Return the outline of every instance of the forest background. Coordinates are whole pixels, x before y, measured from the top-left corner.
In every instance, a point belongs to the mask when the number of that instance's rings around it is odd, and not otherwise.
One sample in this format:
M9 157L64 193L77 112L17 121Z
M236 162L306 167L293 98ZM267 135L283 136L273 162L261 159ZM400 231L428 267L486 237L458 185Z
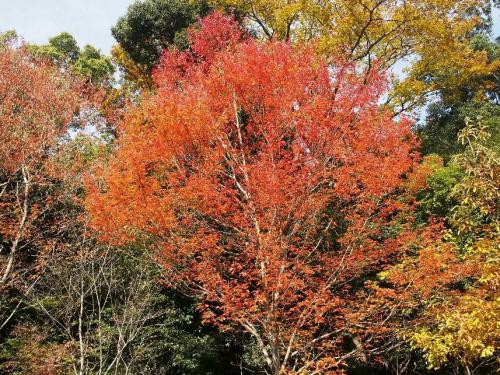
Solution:
M115 42L108 55L92 45L82 45L66 31L34 44L14 30L1 30L0 49L0 374L343 374L488 374L497 372L500 322L498 215L499 199L499 98L500 46L492 31L499 3L482 0L427 0L418 2L389 0L330 1L146 0L133 3L111 29Z

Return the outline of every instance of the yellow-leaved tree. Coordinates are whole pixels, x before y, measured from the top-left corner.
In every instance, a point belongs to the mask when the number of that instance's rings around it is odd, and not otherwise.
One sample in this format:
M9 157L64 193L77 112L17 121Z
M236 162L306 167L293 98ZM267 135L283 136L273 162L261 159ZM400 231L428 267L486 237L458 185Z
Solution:
M416 1L394 0L209 0L210 5L223 9L233 9L238 15L242 15L250 29L263 38L289 40L317 40L320 52L346 55L356 61L361 61L371 67L376 60L379 67L388 68L405 59L406 70L405 79L395 83L389 102L399 113L425 102L425 96L444 87L449 90L462 85L478 76L488 75L499 70L500 61L488 61L486 52L474 49L469 42L470 34L487 25L490 18L491 5L489 0L422 0Z
M433 325L418 329L412 334L411 339L415 347L423 350L430 367L438 367L452 359L458 360L466 369L483 361L495 361L498 354L500 338L500 296L499 292L500 274L500 248L499 233L500 227L499 212L500 192L499 185L500 156L498 150L498 129L489 129L480 118L474 124L470 119L458 138L465 147L464 152L455 156L455 162L465 173L464 179L456 185L453 194L460 203L455 209L451 221L454 231L450 232L448 240L456 243L455 251L460 261L466 268L469 277L464 286L465 291L456 297L448 298L443 304L439 304L428 310L436 318Z

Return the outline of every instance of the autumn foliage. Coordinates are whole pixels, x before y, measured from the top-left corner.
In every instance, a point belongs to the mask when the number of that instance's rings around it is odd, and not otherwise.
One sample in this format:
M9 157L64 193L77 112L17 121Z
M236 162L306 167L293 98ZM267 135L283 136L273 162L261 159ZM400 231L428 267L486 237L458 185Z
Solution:
M493 2L486 0L332 0L327 2L302 0L137 0L112 30L118 42L112 49L112 60L90 45L80 48L75 38L65 31L42 45L26 43L14 31L0 32L0 374L291 374L489 374L499 370L500 325L499 260L500 42L493 40ZM410 112L422 105L426 112Z
M22 47L6 46L0 49L0 218L2 223L0 231L6 250L1 260L1 285L8 281L11 275L18 252L30 242L42 239L39 232L43 229L38 226L55 198L55 194L48 190L51 172L51 161L61 144L80 102L78 91L79 83L43 61L38 61ZM51 246L45 242L43 246Z
M153 238L164 249L161 261L165 267L169 284L196 295L205 320L225 329L243 329L253 336L271 373L326 373L338 371L349 356L347 349L352 344L367 356L370 343L379 333L372 323L375 315L360 314L359 308L371 293L363 282L397 259L403 248L412 241L411 222L401 219L412 204L398 200L396 193L406 184L406 176L417 165L416 142L410 130L411 123L405 119L395 120L392 114L380 108L379 102L386 89L385 77L373 69L368 75L340 59L330 66L307 47L278 42L262 43L243 36L233 21L215 13L201 22L201 29L190 33L191 51L166 51L155 73L156 92L143 98L139 106L129 111L123 123L116 151L108 167L99 170L90 185L87 206L103 239L125 244L139 237ZM396 231L387 227L399 220Z
M45 150L53 146L59 137L65 133L76 108L76 92L71 90L70 81L57 74L55 68L41 62L36 62L23 48L17 49L6 48L0 51L0 64L2 75L0 90L2 104L0 138L2 146L1 152L2 168L10 172L15 172L22 166L29 163L34 164Z

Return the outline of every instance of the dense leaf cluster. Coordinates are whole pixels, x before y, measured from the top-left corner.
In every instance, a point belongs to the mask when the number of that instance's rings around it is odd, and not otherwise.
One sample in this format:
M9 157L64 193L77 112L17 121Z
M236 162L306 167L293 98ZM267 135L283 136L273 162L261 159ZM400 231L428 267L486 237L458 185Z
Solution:
M81 48L69 33L61 33L42 45L26 44L12 31L0 34L0 374L446 374L493 374L499 370L500 314L499 236L500 178L499 42L491 39L493 1L480 0L428 0L418 1L368 0L296 1L268 0L146 0L134 2L111 30L117 42L109 58L90 44ZM405 65L405 73L391 77L391 67ZM418 108L422 122L411 120Z

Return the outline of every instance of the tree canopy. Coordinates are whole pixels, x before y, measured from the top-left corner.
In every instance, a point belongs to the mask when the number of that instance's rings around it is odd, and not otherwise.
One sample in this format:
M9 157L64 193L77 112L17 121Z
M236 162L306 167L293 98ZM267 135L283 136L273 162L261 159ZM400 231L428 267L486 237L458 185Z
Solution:
M499 370L499 150L500 138L499 81L499 40L492 40L492 9L499 1L473 0L334 0L327 2L260 0L146 0L134 2L111 30L117 41L109 57L91 45L82 46L66 31L39 45L27 43L13 30L0 33L0 373L8 375L211 374L333 375L390 374L494 374Z
M183 0L148 0L144 1L135 1L128 9L127 14L120 18L112 30L113 35L121 47L135 63L145 67L148 73L151 73L152 68L159 62L162 52L169 47L174 46L181 48L186 48L186 30L200 17L206 14L209 8L203 1L196 4Z
M76 73L91 80L93 83L101 83L111 79L114 72L114 68L109 57L105 56L96 48L90 45L85 45L82 50L78 46L76 41L72 35L66 32L60 34L49 39L49 43L45 45L28 45L27 48L31 53L38 57L45 58L57 65L72 69Z

